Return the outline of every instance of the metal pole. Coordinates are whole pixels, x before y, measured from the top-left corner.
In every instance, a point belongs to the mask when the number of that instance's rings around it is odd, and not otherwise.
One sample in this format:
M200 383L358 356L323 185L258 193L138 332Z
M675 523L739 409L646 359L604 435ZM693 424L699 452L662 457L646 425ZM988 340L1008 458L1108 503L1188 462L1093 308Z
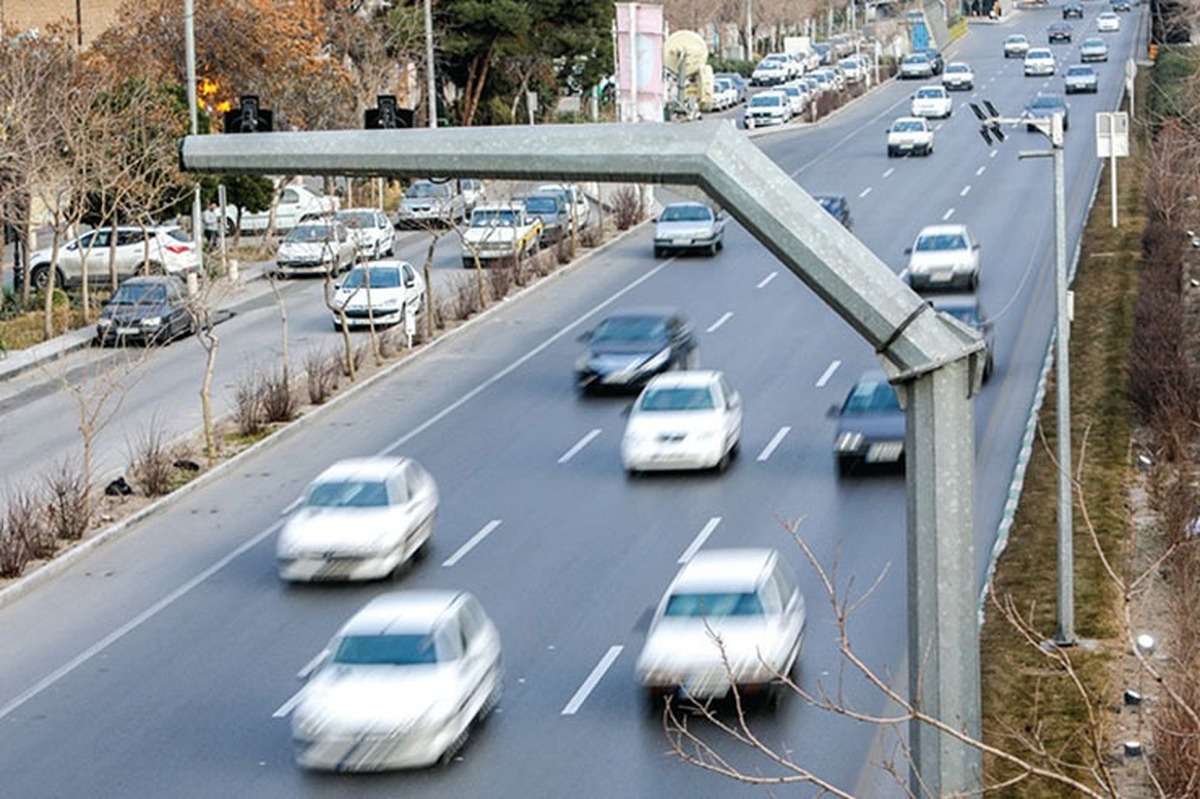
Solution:
M1116 141L1117 114L1109 114L1107 117L1109 130L1110 154L1111 203L1111 225L1114 229L1118 227L1118 198L1117 183L1118 179L1117 170Z
M436 93L436 87L434 53L432 19L431 0L424 0L424 11L425 41L427 65L427 86L428 122L430 128L438 128Z
M1073 586L1073 528L1071 431L1070 427L1069 316L1069 292L1066 257L1066 225L1063 133L1063 114L1055 114L1052 119L1055 211L1056 307L1056 356L1058 491L1058 608L1059 626L1056 644L1068 646L1075 644Z
M185 54L187 93L189 108L190 131L192 135L198 135L198 109L196 63L194 11L194 0L184 0ZM193 194L192 219L192 231L201 271L204 267L203 229L200 186L197 180Z

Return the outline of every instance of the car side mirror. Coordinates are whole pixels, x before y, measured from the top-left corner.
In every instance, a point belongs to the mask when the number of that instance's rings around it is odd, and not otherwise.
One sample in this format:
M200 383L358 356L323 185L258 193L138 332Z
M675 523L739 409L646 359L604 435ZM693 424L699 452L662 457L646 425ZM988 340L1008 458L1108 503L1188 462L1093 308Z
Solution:
M333 286L333 290L336 291L341 289L341 284L339 283L334 283Z
M972 245L972 250L979 250L981 246L979 243L976 243Z
M913 249L912 247L908 247L904 249L904 254L909 255L913 254L912 253Z
M405 279L404 284L405 288L411 288L416 284L413 278L410 277Z
M837 418L840 412L840 406L836 404L832 404L829 408L826 413L827 418Z
M741 406L741 401L740 394L736 391L732 391L727 403L730 408L737 408Z
M586 331L577 336L577 341L584 343L588 342L592 335L592 331Z

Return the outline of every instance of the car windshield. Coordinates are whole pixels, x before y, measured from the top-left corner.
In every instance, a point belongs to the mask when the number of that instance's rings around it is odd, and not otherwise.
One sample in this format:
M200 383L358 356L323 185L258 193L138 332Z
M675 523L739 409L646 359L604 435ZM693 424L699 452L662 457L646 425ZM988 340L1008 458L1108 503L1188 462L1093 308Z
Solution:
M1057 97L1046 96L1034 98L1029 105L1029 109L1058 109L1062 108L1063 104Z
M963 235L959 233L944 233L923 235L919 237L914 249L922 252L967 249L967 243Z
M427 634L386 634L382 635L349 635L341 638L332 657L331 663L347 665L409 665L432 664L438 662L434 638Z
M898 397L891 385L883 381L863 381L856 385L847 398L842 409L842 415L868 414L889 411L899 411L900 407Z
M622 341L666 340L667 332L665 320L660 317L631 317L616 317L607 319L597 326L590 339L592 343Z
M1068 75L1090 75L1094 72L1091 67L1083 66L1073 66L1068 69Z
M1104 49L1107 45L1103 40L1097 39L1088 39L1083 42L1082 46L1085 48L1099 48Z
M443 197L449 194L449 184L436 184L431 182L423 181L414 184L405 191L405 197L413 199L423 199L437 197Z
M918 98L927 99L937 99L946 96L942 90L933 88L919 89L917 95Z
M643 395L638 405L638 410L651 412L662 411L678 411L711 410L715 408L715 404L711 391L706 387L672 387L670 388L647 389Z
M962 64L951 64L946 68L946 72L950 73L967 72L970 70L966 65Z
M304 501L307 507L330 508L348 508L383 507L389 505L386 484L381 481L344 480L346 481L326 481L315 484Z
M524 203L527 210L532 213L554 213L558 211L558 205L556 198L547 196L533 196L524 199Z
M1012 35L1007 38L1007 43L1014 44L1021 44L1027 42L1027 38L1023 35Z
M110 304L121 305L155 304L167 302L167 287L158 284L126 283L120 287L110 300Z
M369 288L376 289L395 288L400 286L400 269L395 267L372 267L368 270L360 268L353 269L347 276L342 286L347 289L355 289L363 287L369 283Z
M844 198L831 196L822 196L816 198L825 210L836 215L844 202Z
M477 209L472 213L471 222L471 227L515 227L517 220L517 211L510 209Z
M956 319L972 327L979 327L979 316L976 308L968 305L962 305L960 306L952 306L940 309Z
M904 63L917 64L924 63L928 60L926 56L921 54L910 54L904 58Z
M1053 59L1052 53L1048 50L1030 50L1027 57L1032 60L1043 59Z
M291 243L308 243L329 241L332 237L332 232L330 227L326 225L301 225L293 228L287 235L284 241Z
M760 94L752 98L750 105L753 107L762 107L777 106L781 104L783 98L777 94L767 95Z
M681 618L715 618L737 616L760 616L764 614L763 604L757 594L752 592L708 592L704 593L688 593L672 594L668 599L664 614L666 617Z
M711 210L703 206L681 205L679 206L669 206L665 208L660 218L663 221L669 222L674 221L709 221L712 217Z
M913 120L904 120L895 122L892 129L896 132L906 132L921 131L925 130L924 125L921 121Z
M359 229L372 226L374 219L374 214L370 212L342 212L337 215L337 219L350 228Z

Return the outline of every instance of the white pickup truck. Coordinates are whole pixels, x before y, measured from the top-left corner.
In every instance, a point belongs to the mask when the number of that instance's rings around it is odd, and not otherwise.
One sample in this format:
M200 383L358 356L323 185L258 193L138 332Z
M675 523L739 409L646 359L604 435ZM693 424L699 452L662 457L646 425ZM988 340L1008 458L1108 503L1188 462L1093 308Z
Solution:
M335 196L319 195L299 184L293 184L283 187L276 210L275 230L285 231L295 227L298 223L307 219L331 215L340 210L340 198ZM242 231L263 231L268 227L269 211L251 212L243 209L240 218ZM231 206L226 208L227 232L231 233L238 223L238 209Z
M514 265L522 258L536 249L542 229L542 221L528 214L523 204L518 202L479 205L472 212L469 225L462 235L462 259L464 268L474 268L477 258L482 267L491 264Z

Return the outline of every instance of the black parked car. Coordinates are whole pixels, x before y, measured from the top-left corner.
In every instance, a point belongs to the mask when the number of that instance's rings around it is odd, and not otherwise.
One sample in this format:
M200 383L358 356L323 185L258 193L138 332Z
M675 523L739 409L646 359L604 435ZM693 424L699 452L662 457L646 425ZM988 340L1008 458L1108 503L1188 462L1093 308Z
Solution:
M102 309L97 324L95 343L102 345L132 343L151 344L164 344L194 331L194 319L187 305L186 290L181 280L172 275L132 277L123 282Z
M528 214L542 220L542 228L539 238L540 244L554 244L569 235L571 226L571 212L559 194L548 192L540 192L518 199L523 203Z
M819 204L845 227L849 230L852 230L852 219L848 202L845 196L841 195L814 195L813 197Z
M680 311L670 308L643 308L624 311L609 316L580 338L587 346L575 364L575 382L581 391L612 389L630 390L639 388L656 375L674 369L695 369L698 364L697 342L690 323Z

